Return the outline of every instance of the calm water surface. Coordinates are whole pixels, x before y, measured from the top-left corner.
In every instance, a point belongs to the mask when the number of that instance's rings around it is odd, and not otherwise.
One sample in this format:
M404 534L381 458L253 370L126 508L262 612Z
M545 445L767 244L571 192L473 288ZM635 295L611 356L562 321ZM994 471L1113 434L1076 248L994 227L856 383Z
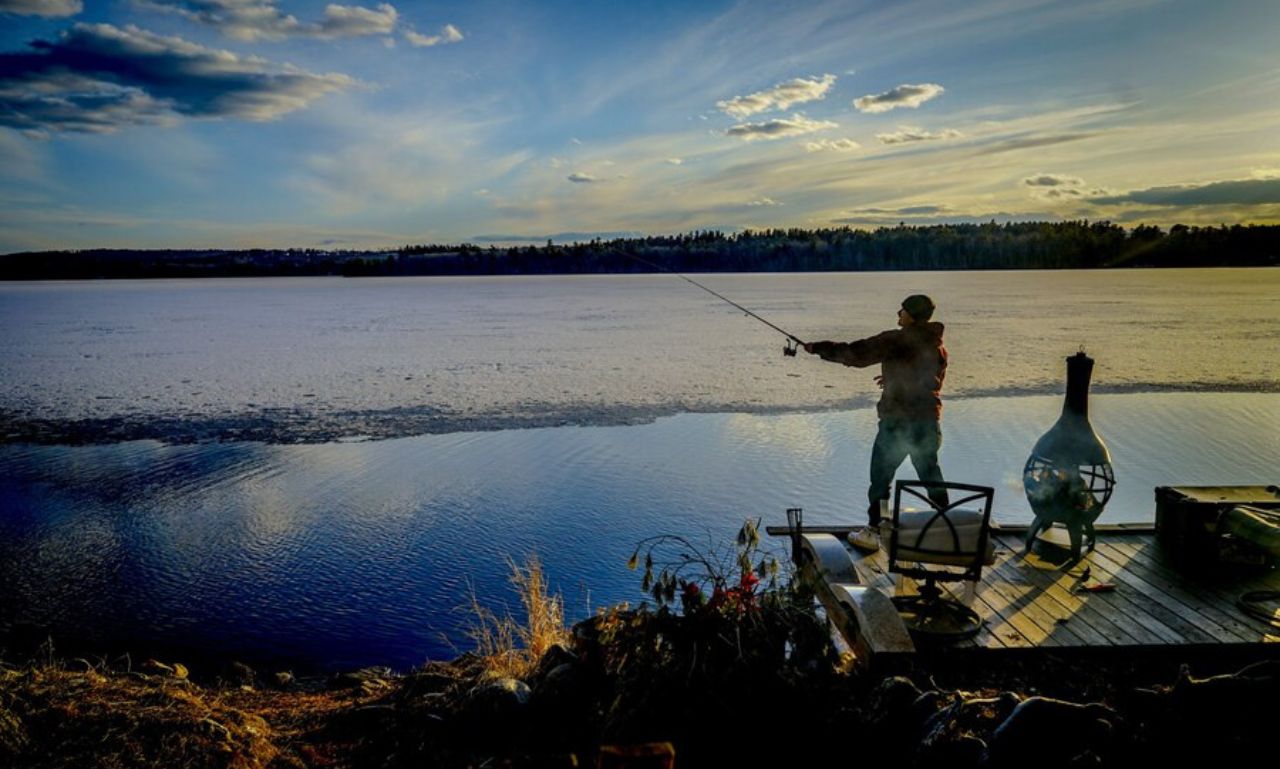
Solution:
M19 620L134 650L151 644L231 654L244 659L339 668L374 663L407 667L466 649L463 606L471 587L485 603L517 605L507 583L506 559L538 552L572 616L582 617L594 606L641 598L635 574L623 566L632 546L643 537L674 531L727 544L746 515L782 524L786 506L802 506L813 523L860 523L874 414L864 411L790 415L680 415L643 426L539 429L423 436L383 441L297 445L235 443L170 446L148 441L81 447L0 446L0 580L6 587L0 623ZM1154 485L1271 482L1280 463L1280 394L1169 393L1095 396L1093 421L1112 449L1120 485L1104 521L1151 520ZM1009 523L1030 519L1019 483L1022 461L1037 436L1058 416L1059 397L957 400L948 406L942 463L948 478L996 486L996 517Z

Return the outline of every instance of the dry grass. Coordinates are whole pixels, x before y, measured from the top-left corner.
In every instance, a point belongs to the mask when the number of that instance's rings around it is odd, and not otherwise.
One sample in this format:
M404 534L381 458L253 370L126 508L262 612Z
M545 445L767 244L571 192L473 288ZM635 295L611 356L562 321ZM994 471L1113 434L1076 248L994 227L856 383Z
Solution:
M363 707L376 702L385 709L388 692L332 691L266 691L247 688L206 688L188 680L182 666L150 666L147 673L92 666L81 660L61 664L50 660L17 668L0 662L0 766L4 769L123 769L127 767L163 767L177 769L299 769L306 766L346 769L360 765L359 752L383 737L374 721L382 711L365 711ZM511 580L520 597L527 620L518 624L508 612L500 616L482 606L472 594L472 635L482 659L481 676L526 678L552 644L568 642L561 596L549 594L543 567L535 555L521 566L510 560Z
M243 688L206 688L177 676L91 668L79 663L44 663L19 669L0 665L0 767L19 769L124 769L128 767L178 769L299 769L304 766L341 768L355 766L351 755L356 744L371 735L334 728L346 718L377 698L350 691L268 691Z
M523 679L531 673L544 653L554 645L568 643L569 633L564 623L563 600L559 594L552 595L548 591L545 575L539 558L535 554L528 557L522 567L510 558L511 581L518 593L527 618L524 624L518 622L508 613L499 615L482 605L473 590L470 599L471 625L466 633L476 646L476 651L484 660L486 677Z
M179 678L43 667L0 671L0 720L6 733L0 740L0 764L39 767L113 767L154 766L229 769L261 769L293 765L276 744L277 734L263 718L223 702L220 697Z

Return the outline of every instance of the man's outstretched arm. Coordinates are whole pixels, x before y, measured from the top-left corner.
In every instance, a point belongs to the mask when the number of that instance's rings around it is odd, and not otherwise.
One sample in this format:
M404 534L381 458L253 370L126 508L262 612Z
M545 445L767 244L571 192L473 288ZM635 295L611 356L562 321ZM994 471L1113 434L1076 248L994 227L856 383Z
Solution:
M817 355L825 360L840 363L847 366L864 367L883 362L893 349L895 336L899 332L887 331L869 338L846 343L829 341L814 342L805 344L804 348L806 352Z

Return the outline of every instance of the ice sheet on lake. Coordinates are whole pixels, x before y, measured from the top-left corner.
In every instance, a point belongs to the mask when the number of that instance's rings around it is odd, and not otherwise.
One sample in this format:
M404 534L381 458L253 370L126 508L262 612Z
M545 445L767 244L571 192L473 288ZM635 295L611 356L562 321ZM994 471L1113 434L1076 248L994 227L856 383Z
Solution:
M857 408L876 401L875 369L848 369L805 356L782 358L782 336L671 275L524 278L274 279L6 284L0 287L0 440L82 442L148 437L171 441L242 439L288 442L557 425L630 424L680 412L778 412ZM871 273L701 276L700 280L804 339L855 339L892 326L902 296L925 291L937 299L952 358L945 391L946 398L1060 392L1066 356L1083 347L1097 360L1094 391L1199 390L1276 392L1280 354L1280 271L1263 269L1041 272Z

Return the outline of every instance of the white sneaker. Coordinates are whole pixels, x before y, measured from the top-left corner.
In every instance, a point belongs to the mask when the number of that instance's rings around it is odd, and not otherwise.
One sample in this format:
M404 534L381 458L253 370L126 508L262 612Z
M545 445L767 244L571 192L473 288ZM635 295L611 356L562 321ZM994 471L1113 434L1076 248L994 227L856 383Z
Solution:
M873 553L879 550L881 545L881 537L879 527L865 526L854 530L848 536L849 543L854 547L862 551L869 553Z

